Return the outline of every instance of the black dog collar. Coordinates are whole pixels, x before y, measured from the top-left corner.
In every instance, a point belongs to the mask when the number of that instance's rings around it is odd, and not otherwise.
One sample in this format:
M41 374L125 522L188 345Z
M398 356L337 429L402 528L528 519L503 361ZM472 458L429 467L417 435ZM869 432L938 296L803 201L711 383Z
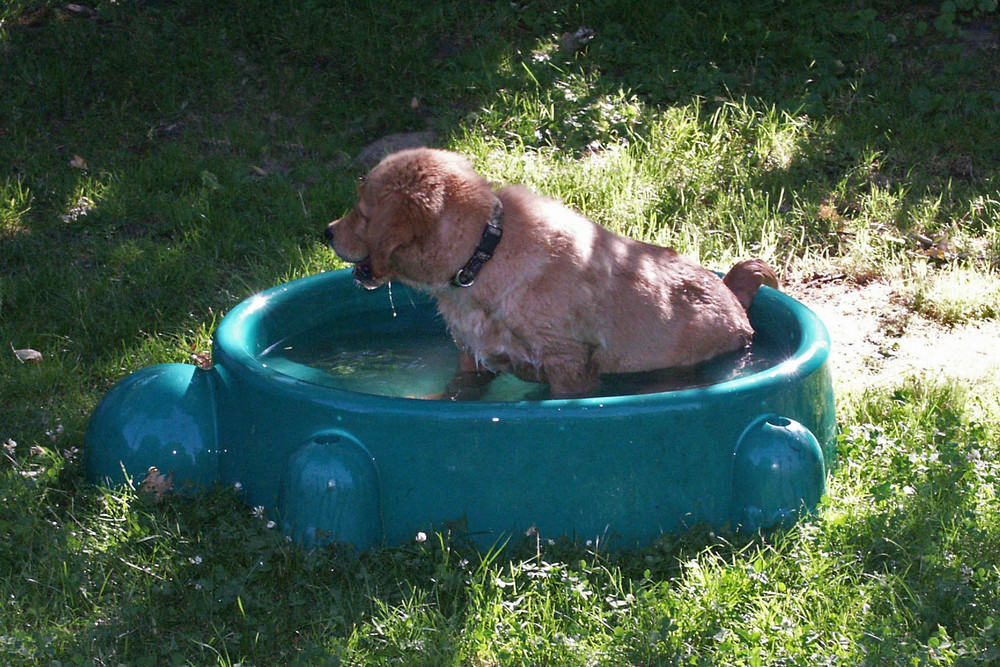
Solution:
M479 272L483 266L492 256L502 236L503 203L498 199L485 229L480 242L473 254L472 258L452 277L451 284L456 287L467 288L473 285Z

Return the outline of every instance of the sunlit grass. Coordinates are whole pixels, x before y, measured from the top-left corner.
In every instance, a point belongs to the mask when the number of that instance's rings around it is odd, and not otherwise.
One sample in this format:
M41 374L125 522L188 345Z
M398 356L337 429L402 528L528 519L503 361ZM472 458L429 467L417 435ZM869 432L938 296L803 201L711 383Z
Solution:
M945 324L960 324L986 319L996 319L1000 313L1000 277L995 273L988 273L967 267L957 266L937 271L919 271L913 280L912 295L913 308L920 313Z
M22 217L30 210L32 197L29 189L25 187L21 179L13 179L7 176L0 186L0 233L7 235L13 235L24 229L22 225Z
M482 133L465 136L455 147L473 155L481 171L498 183L521 183L564 202L612 230L634 238L676 247L713 266L754 255L776 262L788 253L782 237L794 234L805 241L782 212L791 198L782 187L763 187L761 172L773 174L764 178L777 179L798 153L797 145L806 141L812 126L802 118L773 111L759 112L746 103L725 105L709 116L698 103L661 112L643 111L645 127L641 140L596 145L582 155L568 160L564 154L545 147L530 149L520 142L512 143L481 125Z

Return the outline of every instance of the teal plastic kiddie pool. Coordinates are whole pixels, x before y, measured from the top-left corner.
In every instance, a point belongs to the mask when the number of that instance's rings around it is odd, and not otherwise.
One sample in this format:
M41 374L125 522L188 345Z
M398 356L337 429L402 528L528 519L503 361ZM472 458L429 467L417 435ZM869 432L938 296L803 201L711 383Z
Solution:
M431 299L400 286L371 292L357 288L348 270L315 275L272 288L239 304L216 328L211 369L182 364L156 365L129 375L109 391L93 413L86 436L85 457L88 479L102 484L142 478L151 466L171 475L176 488L234 484L250 506L260 506L297 540L310 545L342 541L364 550L378 544L397 544L446 525L486 545L527 530L552 538L566 535L632 546L695 524L762 529L789 522L820 501L835 445L834 401L828 365L829 337L820 320L803 305L776 290L761 288L749 313L760 343L783 352L778 360L742 376L680 390L566 400L533 399L532 387L497 387L508 395L470 403L407 398L426 387L350 388L356 357L319 369L278 351L378 347L383 339L448 341ZM434 373L390 371L405 384Z

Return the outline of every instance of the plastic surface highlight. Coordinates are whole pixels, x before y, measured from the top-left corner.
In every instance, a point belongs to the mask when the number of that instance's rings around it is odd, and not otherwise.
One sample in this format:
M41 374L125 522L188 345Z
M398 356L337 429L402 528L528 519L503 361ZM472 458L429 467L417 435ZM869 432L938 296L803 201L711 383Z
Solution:
M359 549L367 549L381 542L383 533L377 468L369 452L353 438L346 434L337 432L325 432L314 437L291 456L279 493L278 507L282 508L281 528L307 546L324 545L336 540L350 543Z
M163 472L171 471L180 488L210 485L218 477L218 458L215 405L212 373L187 364L162 364L143 369L126 377L109 391L92 413L85 439L85 460L88 477L93 481L121 483L126 474L138 482L153 464Z
M788 525L819 502L825 490L826 467L822 451L814 435L799 422L776 415L764 415L749 425L740 438L735 452L732 508L731 515L733 523L751 531Z

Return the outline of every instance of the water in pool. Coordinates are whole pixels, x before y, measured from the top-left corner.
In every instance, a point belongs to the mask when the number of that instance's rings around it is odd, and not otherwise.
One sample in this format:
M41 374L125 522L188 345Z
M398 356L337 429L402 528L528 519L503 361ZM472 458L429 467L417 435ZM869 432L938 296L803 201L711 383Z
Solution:
M402 331L325 336L317 329L283 340L265 351L260 360L273 369L314 383L355 392L397 397L424 398L441 392L455 369L458 353L451 339L442 331L406 329ZM603 377L597 396L612 396L662 392L709 385L756 373L771 367L788 357L789 351L759 337L750 348L714 359L693 369L672 369L641 373L608 375ZM482 401L542 400L549 397L547 386L520 380L509 374L501 374L490 386Z

